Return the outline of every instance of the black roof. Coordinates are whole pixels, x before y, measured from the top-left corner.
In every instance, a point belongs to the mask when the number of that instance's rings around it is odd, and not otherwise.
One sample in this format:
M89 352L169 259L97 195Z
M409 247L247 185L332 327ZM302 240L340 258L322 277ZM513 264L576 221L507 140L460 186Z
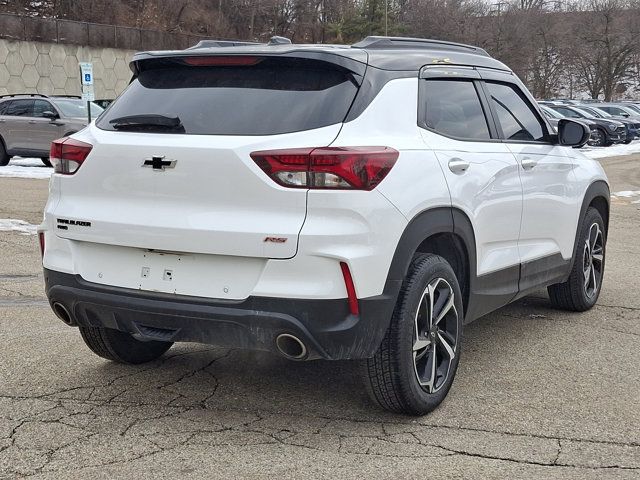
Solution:
M223 55L254 55L299 57L325 59L362 73L367 65L383 70L402 71L416 71L428 64L445 64L475 66L510 71L504 64L493 58L484 50L478 47L444 41L399 37L389 37L371 36L353 45L311 44L290 44L282 37L274 37L268 44L222 40L206 40L186 50L141 52L134 55L131 65L132 70L137 71L139 67L139 62L155 58L172 58L184 56Z

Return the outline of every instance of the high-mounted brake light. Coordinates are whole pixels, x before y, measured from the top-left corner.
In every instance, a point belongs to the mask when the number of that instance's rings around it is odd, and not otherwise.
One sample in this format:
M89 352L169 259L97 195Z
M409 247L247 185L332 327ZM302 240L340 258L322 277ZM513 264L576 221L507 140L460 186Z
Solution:
M322 147L320 148L311 148L259 151L251 153L251 157L262 170L278 184L290 188L372 190L386 177L398 158L400 152L388 147Z
M260 62L261 58L250 56L195 56L183 58L184 63L191 66L249 66L254 65Z
M54 172L65 175L73 175L80 167L92 149L92 145L67 137L63 137L52 142L50 152L50 161L54 167Z

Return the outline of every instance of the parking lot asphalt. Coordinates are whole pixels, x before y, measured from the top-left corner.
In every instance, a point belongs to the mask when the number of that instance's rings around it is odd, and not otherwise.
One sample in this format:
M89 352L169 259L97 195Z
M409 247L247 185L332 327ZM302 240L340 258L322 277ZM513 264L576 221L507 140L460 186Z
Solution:
M92 354L84 345L77 330L66 326L50 311L44 293L37 236L0 230L0 478L226 478L527 478L600 479L640 478L640 221L640 183L640 155L602 159L612 184L612 192L631 191L613 199L605 282L597 307L581 315L551 309L544 290L466 326L463 355L454 386L442 406L429 416L414 418L385 413L369 402L359 379L357 366L350 362L291 362L269 354L219 349L197 344L176 344L161 360L135 367L112 364ZM46 180L0 178L0 218L39 223L47 192Z

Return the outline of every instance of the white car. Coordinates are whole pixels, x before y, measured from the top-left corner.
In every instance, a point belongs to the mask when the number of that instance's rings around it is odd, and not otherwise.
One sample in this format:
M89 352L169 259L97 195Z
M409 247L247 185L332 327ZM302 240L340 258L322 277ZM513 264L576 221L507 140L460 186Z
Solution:
M375 401L388 410L418 415L432 411L444 398L452 384L461 353L464 325L539 288L548 287L552 305L579 312L593 307L601 290L609 215L609 187L601 166L570 147L586 143L590 129L580 122L563 118L554 134L526 88L508 68L477 47L420 39L370 37L353 46L297 45L274 40L267 45L209 42L187 50L138 53L130 64L135 76L127 90L88 128L53 143L50 156L55 168L40 234L47 294L54 312L68 325L78 326L88 348L106 359L134 364L158 359L175 342L202 342L225 347L272 351L291 359L361 360L365 384Z

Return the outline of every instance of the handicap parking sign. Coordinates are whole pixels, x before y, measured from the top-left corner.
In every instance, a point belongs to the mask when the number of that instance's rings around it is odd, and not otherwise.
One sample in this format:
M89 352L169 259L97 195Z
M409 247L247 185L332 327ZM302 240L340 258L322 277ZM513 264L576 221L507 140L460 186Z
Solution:
M84 62L80 62L79 64L81 77L80 77L82 86L89 86L93 85L92 63Z

